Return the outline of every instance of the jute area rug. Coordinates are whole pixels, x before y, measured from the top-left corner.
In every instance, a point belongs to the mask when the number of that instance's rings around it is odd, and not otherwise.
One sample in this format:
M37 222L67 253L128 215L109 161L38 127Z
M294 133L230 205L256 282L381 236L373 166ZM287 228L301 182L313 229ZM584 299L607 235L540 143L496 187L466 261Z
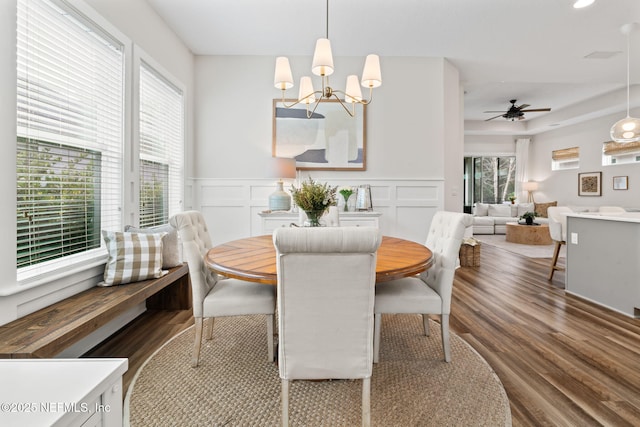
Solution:
M133 426L280 426L280 381L277 364L267 362L266 327L262 316L243 316L216 319L213 341L203 341L200 366L194 369L190 365L194 335L193 327L179 334L149 358L136 374L125 399L125 418ZM421 318L415 315L383 315L380 363L374 365L371 387L372 426L511 426L511 416L508 398L500 381L485 360L461 338L451 333L452 362L444 363L438 323L431 321L431 337L421 335ZM361 426L361 380L335 380L330 381L293 381L290 388L290 424L294 426Z

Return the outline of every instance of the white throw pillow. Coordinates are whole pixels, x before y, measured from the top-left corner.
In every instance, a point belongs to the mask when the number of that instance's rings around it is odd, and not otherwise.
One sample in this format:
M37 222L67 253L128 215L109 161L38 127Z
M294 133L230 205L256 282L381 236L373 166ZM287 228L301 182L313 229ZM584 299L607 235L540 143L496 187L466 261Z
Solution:
M522 204L518 204L517 215L514 216L522 216L524 213L529 212L533 212L534 210L534 203L520 203Z
M491 204L489 205L488 206L488 216L495 217L511 217L511 206L509 205Z
M480 203L476 203L475 206L474 215L477 216L487 216L488 214L488 204Z
M179 241L179 237L176 229L169 224L165 224L148 228L137 228L129 225L125 226L124 232L146 233L150 234L167 233L162 239L163 251L162 253L163 261L162 269L169 269L181 265L183 261L182 260L181 245Z

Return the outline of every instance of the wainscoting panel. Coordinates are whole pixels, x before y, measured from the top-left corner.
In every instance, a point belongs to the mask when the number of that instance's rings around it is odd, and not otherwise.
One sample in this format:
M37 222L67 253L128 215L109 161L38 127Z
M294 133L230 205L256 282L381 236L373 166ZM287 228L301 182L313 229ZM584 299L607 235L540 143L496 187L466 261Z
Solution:
M268 197L276 188L275 180L239 179L192 179L187 182L186 188L192 190L188 208L202 211L209 226L213 244L219 244L235 239L262 234L262 223L258 213L268 208ZM346 180L324 179L320 177L313 177L318 181L327 183L332 186L345 187L355 187L369 183L371 187L373 210L383 213L379 220L381 231L384 235L396 236L422 243L426 240L427 231L434 213L444 207L444 183L442 179L388 179ZM283 188L288 191L293 181L286 180Z

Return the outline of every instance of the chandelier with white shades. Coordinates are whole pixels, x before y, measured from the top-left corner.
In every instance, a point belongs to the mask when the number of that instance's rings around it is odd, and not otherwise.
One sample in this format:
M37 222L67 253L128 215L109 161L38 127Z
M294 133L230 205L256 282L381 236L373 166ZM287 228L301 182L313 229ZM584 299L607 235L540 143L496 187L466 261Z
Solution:
M382 82L380 67L380 61L378 55L370 54L366 58L362 76L360 83L364 88L369 88L369 100L363 99L357 75L348 75L346 82L346 87L344 91L334 89L329 84L329 77L334 71L334 67L330 41L328 37L329 17L329 0L326 4L326 38L321 38L317 40L311 68L312 73L321 77L321 90L315 90L310 76L301 76L298 97L294 102L287 104L285 98L285 92L294 86L290 65L287 57L278 57L276 61L274 86L282 91L282 103L285 108L290 108L300 103L305 103L307 118L311 118L320 102L335 98L352 118L355 114L355 104L367 105L372 101L373 89L380 86ZM343 95L345 99L340 99L339 94Z

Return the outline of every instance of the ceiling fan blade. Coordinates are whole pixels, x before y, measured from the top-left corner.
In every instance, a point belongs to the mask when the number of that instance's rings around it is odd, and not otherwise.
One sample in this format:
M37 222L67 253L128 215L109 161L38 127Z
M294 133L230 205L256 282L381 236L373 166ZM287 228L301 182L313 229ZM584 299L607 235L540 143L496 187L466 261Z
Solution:
M493 117L485 120L485 121L489 121L495 119L499 117L503 117L504 115L505 114L501 114L497 116L495 116Z
M484 111L484 113L503 113L503 114L507 112L508 111Z
M517 108L521 110L526 108L530 106L530 104L523 104L517 107Z
M539 109L535 109L521 110L521 112L538 112L551 111L551 108L541 108Z

